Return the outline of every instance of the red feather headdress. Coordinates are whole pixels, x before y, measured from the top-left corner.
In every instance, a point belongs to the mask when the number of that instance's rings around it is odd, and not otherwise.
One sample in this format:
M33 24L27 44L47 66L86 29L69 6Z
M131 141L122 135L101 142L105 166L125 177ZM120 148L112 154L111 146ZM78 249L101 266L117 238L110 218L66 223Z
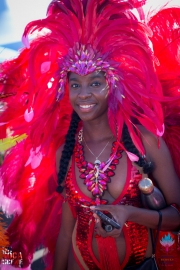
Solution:
M95 0L87 1L52 1L48 9L48 14L47 18L29 23L23 34L23 41L27 48L23 50L17 59L2 65L2 78L6 75L6 82L2 88L2 92L15 93L14 98L10 99L9 107L0 118L5 123L4 128L10 128L14 135L19 135L22 131L28 133L32 140L34 148L41 146L48 148L54 134L58 127L61 107L66 86L67 74L70 70L82 75L98 70L104 71L110 88L109 101L109 120L113 131L117 130L115 123L119 128L118 138L121 138L123 122L127 124L134 143L143 155L144 153L143 147L134 129L135 123L132 119L141 124L156 135L163 134L163 115L159 102L162 98L161 86L154 71L153 54L149 47L148 37L151 33L147 26L139 22L130 10L133 6L141 7L143 1L99 1ZM32 34L38 31L37 38L30 42L28 40L28 34ZM16 105L19 113L14 113ZM13 116L8 117L14 108ZM21 132L18 127L21 127Z

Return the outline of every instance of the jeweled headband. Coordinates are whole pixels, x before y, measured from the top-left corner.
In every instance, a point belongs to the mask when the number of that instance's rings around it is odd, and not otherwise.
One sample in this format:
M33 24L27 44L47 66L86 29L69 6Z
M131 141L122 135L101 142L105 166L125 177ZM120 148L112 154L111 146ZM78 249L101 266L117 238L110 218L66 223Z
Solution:
M113 89L117 87L116 83L119 79L118 80L118 75L116 73L116 67L120 65L117 63L108 59L108 53L104 54L102 54L99 52L93 49L93 48L90 44L86 45L76 43L74 47L69 49L68 54L59 61L59 64L61 68L59 84L59 88L57 94L57 101L61 99L64 93L64 90L67 78L67 73L70 72L77 73L77 74L82 76L86 75L95 71L103 71L105 74L106 79L108 84L111 89Z

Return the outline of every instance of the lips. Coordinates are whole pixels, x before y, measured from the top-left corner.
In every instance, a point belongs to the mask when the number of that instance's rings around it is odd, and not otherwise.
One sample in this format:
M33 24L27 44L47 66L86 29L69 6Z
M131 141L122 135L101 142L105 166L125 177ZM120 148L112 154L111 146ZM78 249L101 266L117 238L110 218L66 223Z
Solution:
M79 106L80 110L83 112L88 112L96 105L94 104L82 104L80 105Z

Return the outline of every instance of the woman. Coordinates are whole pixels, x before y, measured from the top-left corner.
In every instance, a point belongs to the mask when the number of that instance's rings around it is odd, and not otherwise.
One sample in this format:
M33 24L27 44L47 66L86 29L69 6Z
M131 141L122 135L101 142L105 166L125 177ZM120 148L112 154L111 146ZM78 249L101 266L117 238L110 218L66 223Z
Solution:
M70 100L73 108L80 118L83 126L79 133L72 159L70 163L71 168L68 173L65 183L66 190L65 195L66 201L63 205L62 222L56 250L54 269L123 269L130 259L130 264L138 262L144 258L152 256L152 250L151 243L147 235L148 233L144 226L154 229L157 228L159 216L157 211L148 210L143 209L139 198L138 183L141 178L136 168L130 164L127 154L122 149L116 153L120 154L118 164L115 169L111 170L112 175L103 188L104 192L93 192L93 188L88 185L90 181L86 181L86 186L83 180L88 178L86 172L86 178L82 175L83 169L89 170L87 163L84 167L82 163L84 161L91 163L91 174L96 175L92 170L95 165L97 160L101 160L100 167L103 161L108 161L112 151L112 145L117 142L117 138L111 131L108 121L108 106L107 101L109 88L103 72L94 72L84 76L81 76L75 73L69 73L68 80ZM153 163L155 167L152 174L163 193L166 199L167 204L170 205L175 202L179 205L179 181L174 169L170 154L166 145L162 139L160 141L160 148L158 148L158 141L156 137L139 125L147 160ZM100 220L97 215L93 215L96 219L95 223L90 209L87 210L88 206L96 204L99 206L91 208L109 212L121 226L121 230L114 229L110 232L105 231ZM178 230L180 219L177 211L170 206L162 210L163 220L161 230ZM62 155L62 147L57 152L57 164L59 164L60 156L62 164L64 161ZM136 248L133 244L134 239L128 239L128 233L131 238L131 233L136 234ZM83 149L82 155L83 159L77 158L79 149ZM116 247L118 256L117 260L111 252L116 252ZM92 222L89 226L88 219ZM113 246L114 238L116 244ZM109 166L113 164L113 159ZM168 182L170 178L173 182ZM132 229L134 225L137 229ZM103 202L104 205L98 205ZM107 267L109 262L110 268ZM112 260L109 259L113 256ZM109 245L111 245L111 251Z
M178 86L179 88L178 72L169 77L158 79L158 71L166 64L162 61L155 72L157 60L152 53L149 42L150 29L136 18L130 10L135 6L142 16L142 1L69 1L63 1L52 1L48 9L47 18L30 23L23 34L23 41L26 46L18 58L2 65L1 90L7 102L0 120L2 133L7 131L17 137L25 133L27 137L8 152L2 167L2 191L9 214L12 206L16 205L16 215L8 231L13 250L21 251L23 255L23 267L28 267L34 250L37 245L42 244L48 248L49 269L52 269L52 258L55 250L54 269L121 269L141 262L152 255L152 246L147 228L157 229L159 221L158 211L143 209L138 183L145 173L154 179L154 183L160 188L166 200L167 206L162 212L162 230L177 231L180 224L179 207L180 203L179 194L180 183L172 162L171 156L165 142L161 137L164 132L164 120L161 102L165 102L168 109L169 100L179 105ZM120 224L121 228L107 232L102 228L103 224L94 210L107 211ZM38 29L41 33L30 44L27 35ZM168 96L173 88L174 99L163 96L162 87ZM55 152L58 175L58 188L55 172ZM166 16L178 11L166 10ZM178 151L173 161L177 163ZM157 30L157 23L151 26ZM177 24L179 16L174 16ZM169 132L177 125L173 122L173 126ZM170 116L167 123L172 123ZM174 264L178 264L174 256ZM167 254L163 263L168 259ZM168 31L172 31L169 26Z

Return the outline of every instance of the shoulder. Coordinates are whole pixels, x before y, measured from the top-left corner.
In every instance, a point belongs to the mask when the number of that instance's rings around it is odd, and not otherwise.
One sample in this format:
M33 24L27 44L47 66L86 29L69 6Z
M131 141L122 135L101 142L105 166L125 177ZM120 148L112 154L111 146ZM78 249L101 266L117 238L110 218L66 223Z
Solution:
M154 135L154 134L149 131L144 127L140 125L137 126L140 132L142 140L144 141L142 142L148 143L146 142L153 143L157 143L158 141L158 137Z
M159 155L161 156L163 155L170 156L170 153L168 148L165 142L162 137L159 137L153 134L142 126L139 125L138 128L140 132L142 141L144 146L147 159L152 160L156 159Z

